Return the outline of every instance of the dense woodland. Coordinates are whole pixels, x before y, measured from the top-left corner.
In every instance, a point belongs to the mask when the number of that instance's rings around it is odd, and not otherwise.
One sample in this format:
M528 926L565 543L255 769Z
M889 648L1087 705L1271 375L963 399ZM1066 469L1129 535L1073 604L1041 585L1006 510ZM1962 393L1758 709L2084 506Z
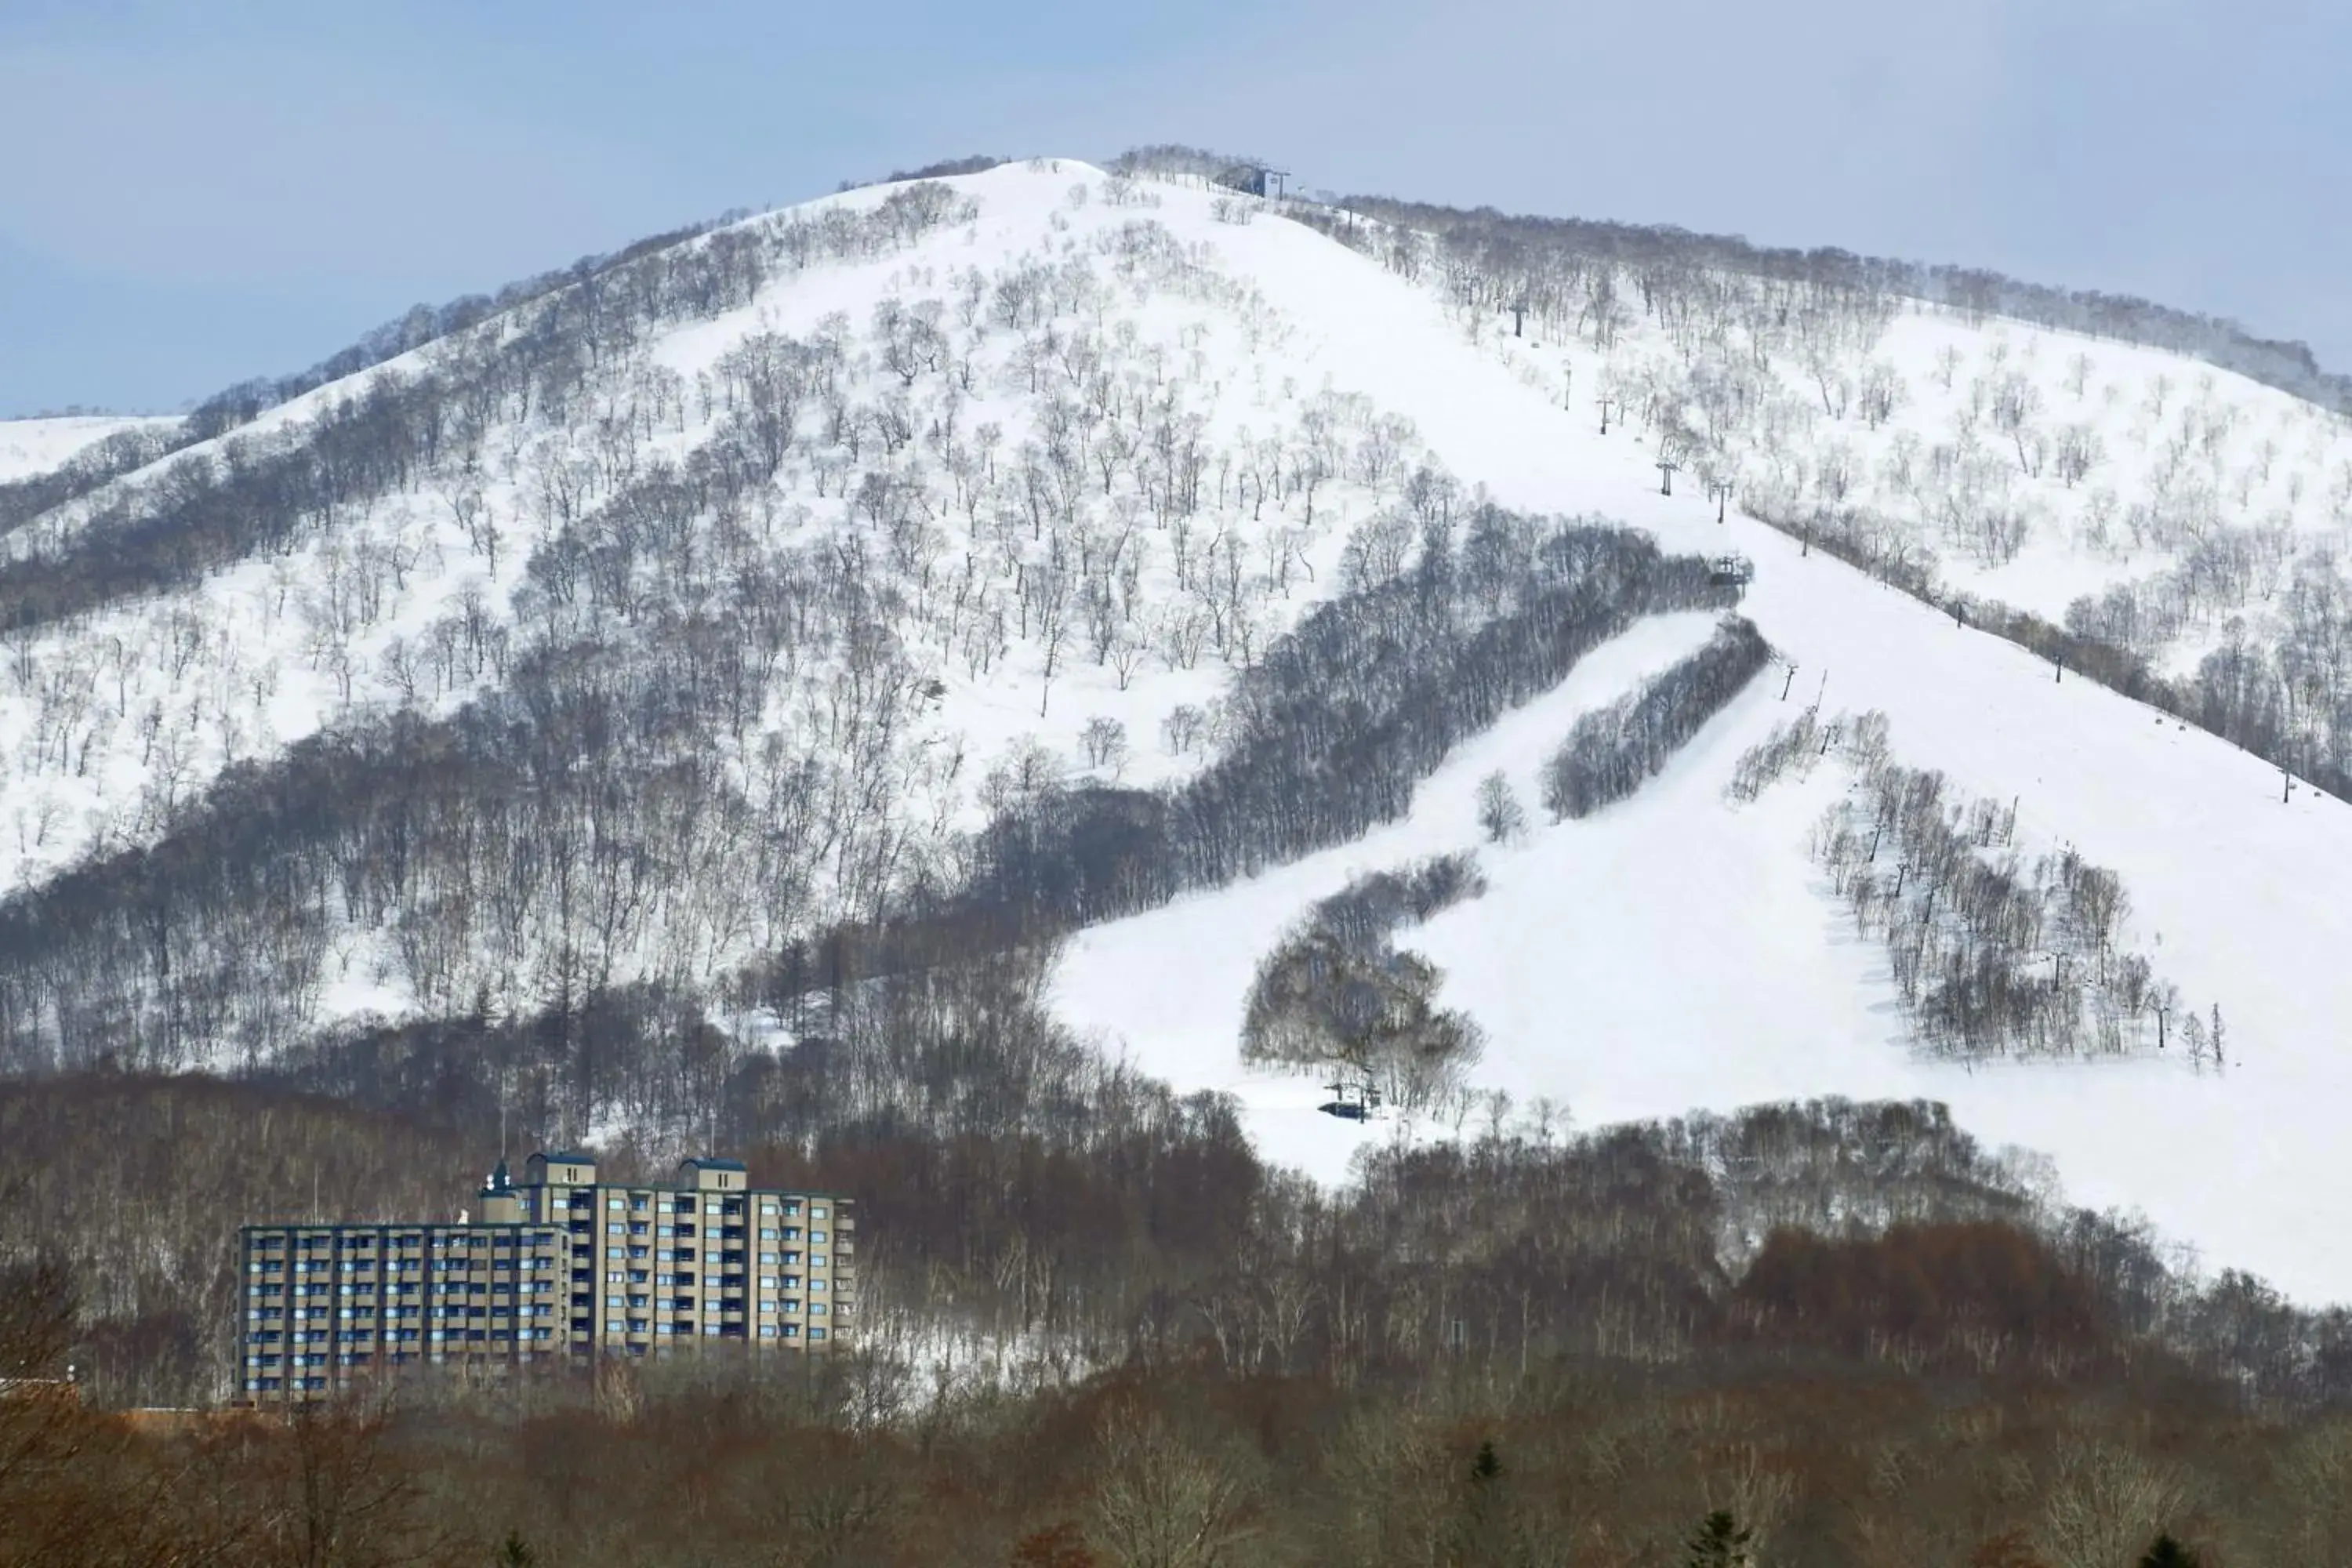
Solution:
M1317 905L1259 963L1245 1005L1239 1049L1244 1061L1340 1073L1349 1089L1363 1088L1389 1107L1411 1112L1465 1105L1483 1037L1474 1019L1435 1003L1444 973L1421 955L1394 946L1396 931L1486 890L1473 855L1459 853L1361 878Z
M1633 795L1763 669L1772 652L1751 622L1731 616L1708 644L1613 703L1580 716L1564 742L1547 763L1541 774L1543 801L1555 821L1580 818Z
M2127 1225L2042 1207L2031 1168L1986 1156L1932 1106L1816 1104L1575 1135L1543 1108L1505 1109L1457 1144L1375 1156L1347 1191L1323 1194L1260 1166L1213 1107L1107 1109L1081 1128L961 1138L877 1124L753 1154L755 1176L855 1185L872 1216L874 1336L838 1363L682 1361L489 1390L418 1381L316 1421L119 1424L103 1407L180 1394L184 1342L208 1339L173 1269L228 1271L218 1210L365 1215L430 1205L414 1173L456 1142L413 1121L247 1085L95 1074L9 1089L0 1181L39 1230L0 1277L0 1352L10 1376L79 1372L88 1408L23 1394L0 1400L0 1561L299 1563L1682 1563L1720 1510L1764 1563L2131 1564L2165 1531L2217 1562L2352 1562L2352 1320L2299 1314L2240 1278L2194 1284Z

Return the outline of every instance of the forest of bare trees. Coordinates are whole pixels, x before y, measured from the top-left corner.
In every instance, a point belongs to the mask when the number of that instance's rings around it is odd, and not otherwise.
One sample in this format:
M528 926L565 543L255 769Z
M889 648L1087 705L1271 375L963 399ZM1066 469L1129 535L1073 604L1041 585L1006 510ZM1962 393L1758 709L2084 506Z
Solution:
M2352 1321L2297 1312L2239 1276L2194 1283L2129 1223L2042 1206L2031 1172L1977 1149L1937 1107L1824 1102L1581 1135L1527 1115L1453 1145L1382 1151L1338 1194L1266 1171L1213 1110L1168 1117L1104 1084L1088 1126L946 1136L900 1118L752 1153L758 1179L856 1184L874 1222L868 1287L880 1318L856 1354L823 1365L691 1357L490 1391L427 1381L290 1425L228 1416L125 1423L107 1407L198 1398L219 1336L160 1275L229 1268L197 1235L222 1211L433 1212L418 1179L455 1142L403 1120L252 1087L100 1074L13 1087L1 1109L0 1186L36 1224L0 1262L0 1378L79 1375L87 1405L10 1386L0 1401L0 1562L149 1562L636 1561L1031 1563L1322 1560L1550 1563L1564 1541L1601 1560L1669 1561L1721 1510L1775 1563L1902 1561L2006 1542L2004 1563L2128 1563L2162 1531L2231 1560L2334 1562L2346 1545L2344 1403L2352 1399ZM1204 1558L1153 1556L1172 1531L1218 1542Z
M1249 993L1240 1041L1242 1060L1336 1073L1370 1088L1385 1106L1410 1112L1433 1110L1443 1100L1469 1093L1467 1074L1479 1057L1481 1033L1474 1019L1434 1003L1444 973L1419 954L1394 947L1395 932L1486 889L1473 856L1461 852L1354 879L1339 893L1318 902L1259 964Z
M1730 616L1706 646L1613 703L1582 715L1542 772L1542 797L1554 820L1581 818L1632 795L1664 766L1708 720L1739 694L1766 665L1771 651L1751 622Z

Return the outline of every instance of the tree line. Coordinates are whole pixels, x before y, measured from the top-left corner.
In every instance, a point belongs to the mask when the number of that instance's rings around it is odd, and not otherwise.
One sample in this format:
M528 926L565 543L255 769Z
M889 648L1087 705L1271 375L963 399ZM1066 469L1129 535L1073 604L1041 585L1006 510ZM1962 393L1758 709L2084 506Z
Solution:
M1555 822L1583 817L1633 794L1751 682L1769 659L1772 650L1751 622L1731 616L1705 646L1612 703L1583 714L1541 771L1542 797Z

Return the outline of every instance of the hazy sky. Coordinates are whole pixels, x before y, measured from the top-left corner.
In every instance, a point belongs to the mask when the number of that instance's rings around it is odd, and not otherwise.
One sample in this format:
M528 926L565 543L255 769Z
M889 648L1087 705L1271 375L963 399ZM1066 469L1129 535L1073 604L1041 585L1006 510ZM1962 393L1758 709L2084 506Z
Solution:
M245 376L300 369L411 304L485 289L726 207L798 200L893 168L978 151L1103 158L1139 142L1178 140L1279 159L1305 185L1743 233L1755 239L1992 266L2032 280L2135 292L2312 342L2331 367L2352 368L2352 300L2343 282L2352 209L2342 198L2352 114L2336 89L2352 58L2352 10L2336 0L1315 0L1267 3L803 5L783 3L255 0L0 0L0 415L75 404L167 410Z

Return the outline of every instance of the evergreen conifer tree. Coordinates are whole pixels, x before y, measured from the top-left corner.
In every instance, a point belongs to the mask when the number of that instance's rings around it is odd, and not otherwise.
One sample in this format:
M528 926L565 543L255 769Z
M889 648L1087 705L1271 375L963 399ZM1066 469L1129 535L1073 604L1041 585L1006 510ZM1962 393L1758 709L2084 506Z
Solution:
M1752 1562L1750 1552L1751 1530L1740 1526L1732 1513L1718 1509L1708 1515L1690 1540L1686 1549L1685 1568L1748 1568Z

